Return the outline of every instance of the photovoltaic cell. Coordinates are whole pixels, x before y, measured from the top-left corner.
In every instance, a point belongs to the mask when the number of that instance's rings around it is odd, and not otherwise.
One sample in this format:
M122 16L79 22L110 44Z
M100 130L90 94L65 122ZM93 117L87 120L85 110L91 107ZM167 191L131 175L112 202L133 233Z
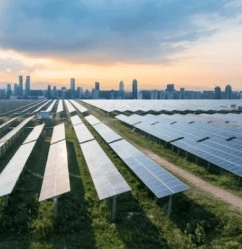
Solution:
M45 124L40 124L42 125L35 126L31 133L29 135L25 140L23 143L24 144L37 140L41 133Z
M113 130L103 123L100 123L93 126L93 127L97 132L105 141L105 142L109 143L122 139L122 137L115 132Z
M0 143L2 142L6 142L14 136L29 122L34 116L32 116L24 120L17 126L8 133L3 137L0 139Z
M119 194L126 192L131 190L129 186L123 178L112 162L107 156L97 142L98 141L92 140L94 141L87 142L80 145L84 156L96 190L99 198L101 200L118 195Z
M65 126L63 122L62 124L61 124L54 126L53 131L52 137L51 140L51 144L58 142L65 139Z
M28 159L28 158L32 151L36 141L29 143L21 146L3 170L0 175L0 196L4 196L10 194L11 194L12 191L24 167Z
M73 127L74 126L78 124L81 124L82 122L82 121L78 115L73 115L75 116L71 116L70 119L72 123Z
M57 109L56 113L60 113L60 112L64 111L63 104L63 100L59 100L58 103Z
M94 139L93 135L90 132L84 124L83 123L81 124L75 125L74 128L75 133L77 137L79 143L83 143Z
M64 102L66 106L69 113L75 112L76 111L72 104L67 100L64 100Z
M131 144L125 140L121 140L116 142L111 143L110 146L125 163L150 190L157 198L161 198L167 196L180 192L181 192L186 190L190 188L182 182L167 171L136 148Z
M89 124L93 126L102 122L94 116L93 115L89 115L84 118L88 121Z
M39 196L39 201L42 201L51 198L57 197L62 194L70 191L69 173L68 168L68 161L67 156L66 141L61 141L59 142L51 145L49 151L48 157L45 170L44 177L41 189L40 198Z

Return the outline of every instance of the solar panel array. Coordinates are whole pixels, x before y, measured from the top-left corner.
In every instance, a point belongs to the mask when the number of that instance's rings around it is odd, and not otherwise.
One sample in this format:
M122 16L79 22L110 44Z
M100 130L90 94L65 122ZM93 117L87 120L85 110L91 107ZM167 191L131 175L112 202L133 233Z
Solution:
M4 123L0 125L0 130L6 126L11 123L19 117L15 117L11 119L10 119Z
M76 111L72 104L67 100L64 100L64 102L66 106L69 113L75 112Z
M132 112L143 111L143 112L154 111L158 112L162 111L166 111L170 112L175 111L207 111L212 110L216 111L221 110L237 110L237 105L238 106L242 106L242 102L240 99L232 100L173 100L120 100L114 99L116 100L84 100L84 102L99 108L107 112L111 112L115 111L124 112L128 111ZM232 107L235 105L236 107Z
M0 139L0 143L4 144L5 143L15 136L31 119L35 116L30 116L32 117L27 118L24 120L17 126L8 133L3 137Z
M79 103L78 102L74 100L70 100L70 101L75 107L79 112L83 113L89 111Z
M148 157L142 152L125 140L110 128L103 123L93 125L93 127L98 133L109 145L116 153L126 164L137 176L155 195L158 198L164 197L176 193L181 192L188 189L188 186L183 183L155 162ZM94 120L91 118L87 118L87 115L86 120Z
M78 115L73 115L75 116L71 116L70 118L73 126L77 125L82 123L82 121Z
M22 171L32 151L39 136L43 129L44 125L44 124L35 127L17 151L3 170L0 175L0 196L3 196L11 194Z
M102 122L94 116L93 115L89 115L84 118L88 121L89 124L93 126Z
M50 105L46 110L46 112L51 112L56 102L56 100L53 100L53 101Z
M206 116L206 120L198 115L181 115L177 114L173 115L168 115L162 114L157 116L148 114L144 116L135 115L127 116L120 114L116 118L146 133L162 140L205 160L241 177L242 175L242 156L241 152L242 146L242 124L240 116L236 116L236 127L228 122L220 121L219 122L216 115L215 120L212 114L210 117ZM140 121L137 123L134 121Z
M189 187L182 182L167 171L158 164L152 160L127 141L125 140L121 140L116 142L111 143L110 146L117 154L126 164L138 177L150 190L157 198L161 198L167 196L187 190Z
M51 144L61 141L65 139L65 127L63 122L62 124L61 124L54 126L54 127L51 140Z
M60 112L64 111L63 104L63 100L59 100L58 103L57 109L56 113L60 113Z
M49 101L45 101L44 104L43 104L36 109L31 113L34 113L41 111L40 110L51 102L51 100L47 100Z
M94 140L94 138L90 131L87 128L83 123L76 124L76 121L77 123L79 119L81 122L80 118L77 116L79 115L74 115L76 116L72 116L71 121L76 135L79 143L84 143L89 141Z
M47 161L42 185L40 194L39 201L42 201L51 198L57 197L62 194L70 191L70 186L68 164L66 142L63 138L63 134L65 134L65 128L63 123L54 127Z
M36 103L31 105L31 106L20 111L17 113L20 114L25 113L30 110L37 106L38 106L46 101L44 100L40 101L39 101Z
M98 195L99 199L101 200L109 198L131 190L131 189L122 176L105 153L97 142L96 140L80 144L86 162Z
M106 143L110 143L121 139L123 138L106 125L100 121L97 124L93 125L93 127L97 132L104 140ZM95 119L93 118L87 118L92 115L90 115L84 118L88 121L90 120L92 121ZM98 121L97 117L96 119L95 117L96 121Z

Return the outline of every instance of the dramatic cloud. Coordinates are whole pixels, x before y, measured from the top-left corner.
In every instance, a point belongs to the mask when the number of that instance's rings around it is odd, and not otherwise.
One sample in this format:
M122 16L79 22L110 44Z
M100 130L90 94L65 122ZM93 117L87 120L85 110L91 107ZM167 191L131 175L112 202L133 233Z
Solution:
M121 62L146 63L159 63L167 61L171 55L183 50L192 43L210 36L215 32L215 27L209 27L209 24L222 19L235 17L241 10L236 1L218 0L204 0L200 1L194 0L146 0L128 1L123 0L103 1L73 0L69 1L63 0L2 0L0 7L0 46L4 49L11 49L28 54L49 57L53 56L82 62L99 63Z

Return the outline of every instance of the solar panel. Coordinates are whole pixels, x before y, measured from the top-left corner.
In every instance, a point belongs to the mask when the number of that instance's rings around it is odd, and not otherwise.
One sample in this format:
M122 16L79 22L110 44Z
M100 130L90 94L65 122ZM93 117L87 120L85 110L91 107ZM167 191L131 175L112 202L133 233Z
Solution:
M96 190L99 198L101 200L118 195L119 194L124 193L131 190L131 189L122 176L102 149L97 142L98 141L93 140L93 141L88 142L80 145L84 156ZM97 154L99 156L93 156Z
M69 113L75 112L76 111L72 104L67 100L64 100L64 102L66 106Z
M105 141L105 142L110 143L121 139L123 138L106 125L102 123L100 123L93 126L93 127L97 132Z
M50 103L52 101L50 100L49 100L43 104L32 112L33 113L35 113L39 111L44 107Z
M21 146L3 170L0 175L0 196L4 196L10 194L12 191L28 159L28 158L32 151L35 144L35 141Z
M93 115L89 115L84 118L88 121L89 124L93 126L102 122L94 116Z
M144 154L136 148L131 144L125 140L121 140L116 142L111 143L110 146L125 163L150 190L157 198L161 198L167 196L180 192L181 192L186 190L190 188L182 182Z
M61 124L54 126L53 131L52 137L51 140L51 144L58 142L65 139L65 126L63 122L62 124Z
M70 101L76 108L76 109L82 113L89 111L79 103L78 102L74 100L70 100Z
M82 121L78 115L73 115L75 116L71 116L70 119L72 123L73 127L74 126L78 124L81 124L82 122Z
M11 123L19 117L15 117L11 119L0 125L0 129L1 129L7 125Z
M39 201L42 201L51 198L57 197L62 194L70 191L69 173L68 168L68 161L67 156L66 141L61 141L59 142L51 145L49 151L48 157L45 170L44 177L42 185L40 194Z
M59 99L56 113L62 112L64 110L63 106L63 102L64 101L60 100Z
M34 116L32 116L28 118L23 121L17 126L3 137L0 139L0 143L3 142L7 141L17 134Z
M74 130L76 134L77 138L79 142L79 143L83 143L94 139L93 135L90 132L84 124L79 124L74 126Z
M23 143L24 144L37 140L43 129L45 124L40 124L42 125L35 126L31 133L30 133Z
M56 100L54 100L46 110L47 112L51 112L56 102Z

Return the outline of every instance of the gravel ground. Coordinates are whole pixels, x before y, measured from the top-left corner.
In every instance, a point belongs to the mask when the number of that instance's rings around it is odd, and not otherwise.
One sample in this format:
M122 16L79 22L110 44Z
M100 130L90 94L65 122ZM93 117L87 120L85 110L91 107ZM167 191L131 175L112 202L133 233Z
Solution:
M235 195L210 184L196 176L188 172L169 162L158 155L149 150L142 148L138 148L141 150L152 159L165 168L171 172L172 172L180 176L188 182L189 182L199 188L211 194L215 197L231 205L232 208L242 212L242 198L235 196Z

